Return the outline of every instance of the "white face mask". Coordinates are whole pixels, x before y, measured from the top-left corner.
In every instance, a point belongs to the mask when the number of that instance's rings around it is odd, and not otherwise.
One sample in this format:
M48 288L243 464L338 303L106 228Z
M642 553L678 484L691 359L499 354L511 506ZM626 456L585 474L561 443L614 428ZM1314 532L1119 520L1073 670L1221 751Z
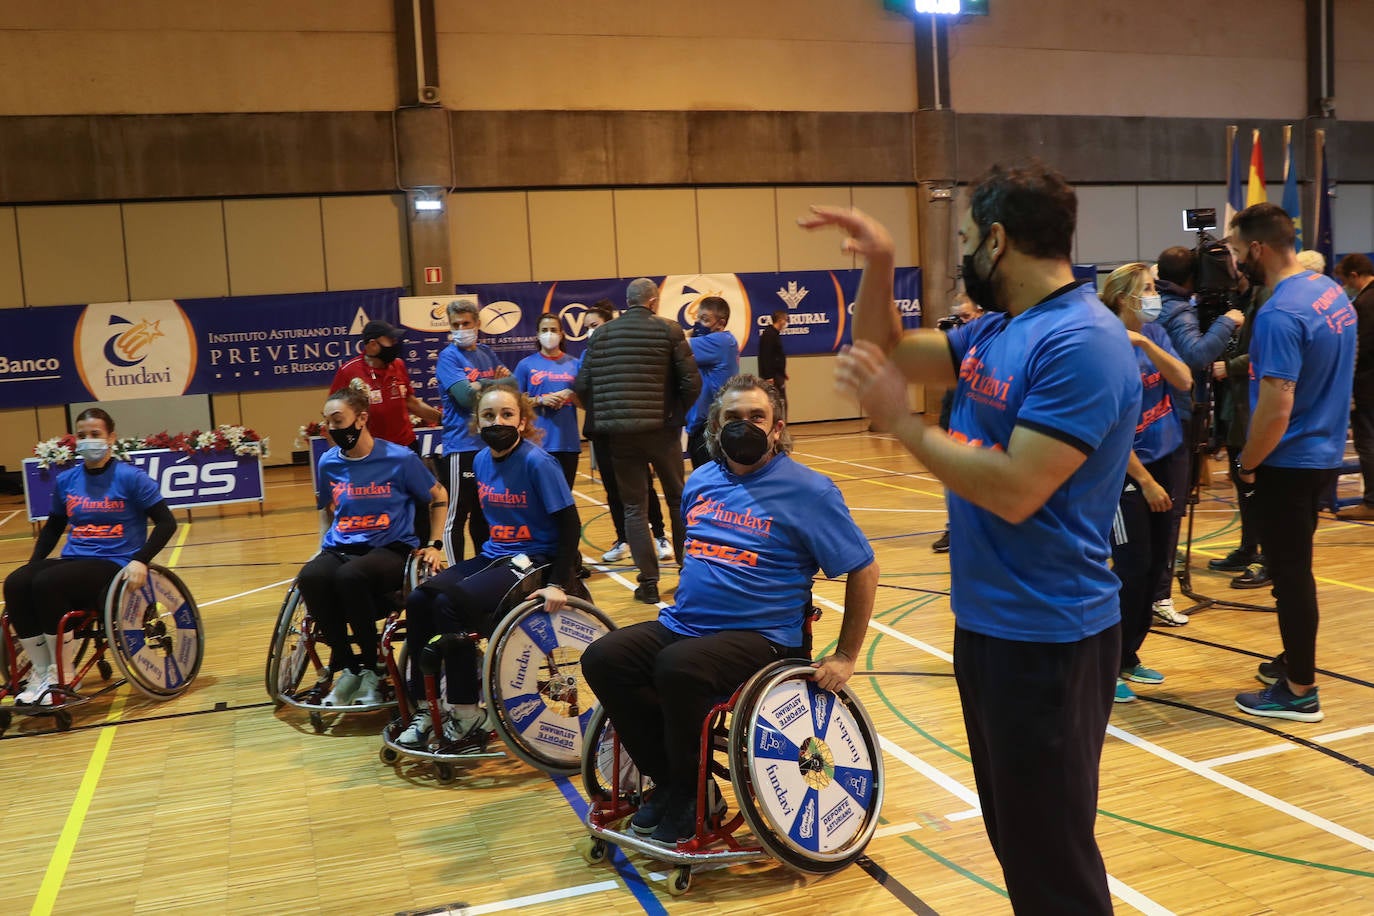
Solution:
M1140 312L1142 321L1147 322L1152 322L1158 319L1160 315L1162 306L1161 298L1158 294L1149 296L1142 296L1140 300Z
M478 333L477 329L460 329L452 331L451 338L456 345L461 348L469 348L473 346L477 343Z
M586 340L590 341L600 326L600 325L589 329L586 336Z
M109 450L109 444L105 439L87 438L76 441L75 452L78 457L87 462L96 463L104 459Z
M538 333L538 340L542 348L549 351L553 351L558 349L560 341L560 335L554 331L546 331Z

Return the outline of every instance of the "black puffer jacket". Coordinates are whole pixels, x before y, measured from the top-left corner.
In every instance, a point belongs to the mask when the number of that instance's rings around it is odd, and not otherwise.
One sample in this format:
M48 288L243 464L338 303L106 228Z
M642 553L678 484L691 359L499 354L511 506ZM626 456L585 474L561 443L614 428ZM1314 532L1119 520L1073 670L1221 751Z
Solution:
M573 388L589 415L596 434L603 435L642 432L683 426L686 413L701 392L701 377L683 330L678 323L662 320L646 308L638 306L629 308L597 331L584 355Z

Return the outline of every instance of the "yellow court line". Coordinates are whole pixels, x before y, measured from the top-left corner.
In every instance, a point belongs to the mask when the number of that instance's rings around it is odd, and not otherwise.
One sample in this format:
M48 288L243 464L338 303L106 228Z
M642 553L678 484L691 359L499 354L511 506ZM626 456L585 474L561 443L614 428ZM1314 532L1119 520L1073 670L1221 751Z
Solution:
M127 692L115 697L105 721L108 727L102 728L86 770L45 873L38 895L30 912L30 916L47 916L51 913L62 884L116 733L118 727L109 723L118 722L128 698ZM169 569L175 566L188 536L191 522L180 526L175 545L166 565Z
M1338 586L1373 594L1374 594L1374 588L1369 587L1321 576L1313 576L1316 582ZM1214 552L1194 547L1192 553L1210 557L1220 557L1225 555L1218 552Z
M111 726L101 730L93 753L49 863L37 897L29 916L47 916L51 913L93 797L118 726ZM107 717L106 723L115 722L122 713L128 694L122 694L115 698Z
M902 486L868 478L847 475L836 471L815 469L819 473L852 481L875 485L906 492L915 493L941 499L946 498L944 493L934 493L924 490Z

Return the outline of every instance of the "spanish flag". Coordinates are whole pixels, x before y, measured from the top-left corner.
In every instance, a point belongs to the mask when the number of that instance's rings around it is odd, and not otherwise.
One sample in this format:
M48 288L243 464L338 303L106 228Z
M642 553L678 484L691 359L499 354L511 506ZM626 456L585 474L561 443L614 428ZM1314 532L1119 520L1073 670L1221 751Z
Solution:
M1263 165L1259 130L1255 128L1252 132L1252 146L1246 200L1246 207L1259 203L1267 202L1267 193Z

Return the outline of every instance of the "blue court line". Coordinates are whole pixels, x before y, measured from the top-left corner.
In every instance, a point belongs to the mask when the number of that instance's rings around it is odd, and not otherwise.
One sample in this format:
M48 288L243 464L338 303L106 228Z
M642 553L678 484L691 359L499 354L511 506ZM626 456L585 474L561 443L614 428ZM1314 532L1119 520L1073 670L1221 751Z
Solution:
M620 849L611 844L609 860L648 916L667 916L667 911L632 863L626 857ZM561 776L553 779L581 822L585 822L588 813L589 805L572 785L569 778Z

